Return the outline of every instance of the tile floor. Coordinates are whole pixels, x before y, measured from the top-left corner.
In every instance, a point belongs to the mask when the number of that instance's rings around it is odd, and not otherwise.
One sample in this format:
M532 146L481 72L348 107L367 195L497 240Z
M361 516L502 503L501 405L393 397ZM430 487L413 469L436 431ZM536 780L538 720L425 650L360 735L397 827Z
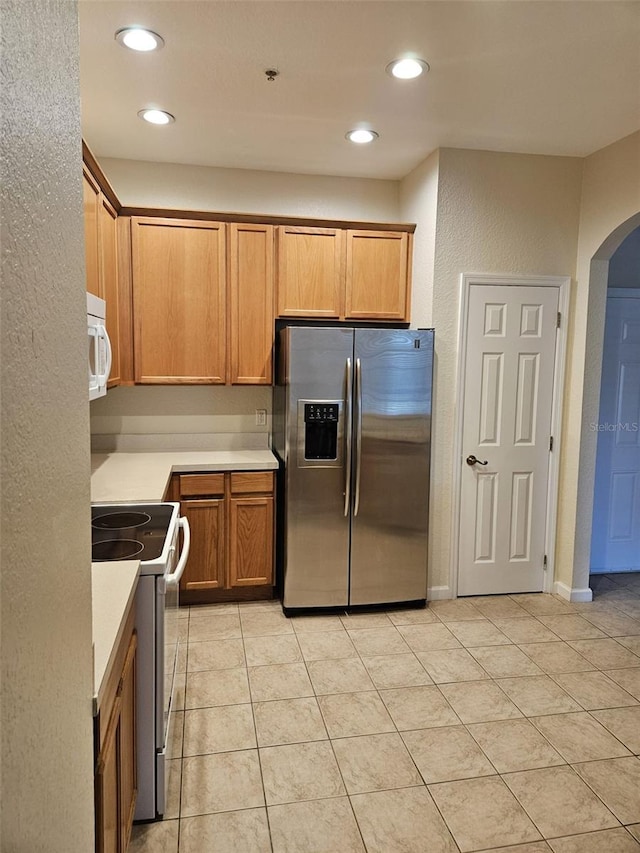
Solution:
M574 605L551 595L516 595L433 602L424 610L391 610L366 614L284 617L277 602L192 607L181 612L183 648L170 775L169 808L164 822L134 827L129 853L449 853L499 850L503 853L630 853L640 848L640 573L593 577L594 603Z

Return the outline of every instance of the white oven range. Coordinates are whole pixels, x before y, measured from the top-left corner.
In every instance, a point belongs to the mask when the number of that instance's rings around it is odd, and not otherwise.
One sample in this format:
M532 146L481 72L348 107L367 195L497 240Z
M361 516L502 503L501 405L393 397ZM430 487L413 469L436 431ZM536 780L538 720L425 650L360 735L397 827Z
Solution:
M165 765L171 736L172 710L179 644L178 627L179 581L189 556L190 532L187 519L179 517L179 503L145 503L92 504L92 561L140 559L140 573L136 595L137 666L136 679L137 794L135 821L157 820L164 814L166 802L167 769ZM179 542L179 531L183 533L181 550Z

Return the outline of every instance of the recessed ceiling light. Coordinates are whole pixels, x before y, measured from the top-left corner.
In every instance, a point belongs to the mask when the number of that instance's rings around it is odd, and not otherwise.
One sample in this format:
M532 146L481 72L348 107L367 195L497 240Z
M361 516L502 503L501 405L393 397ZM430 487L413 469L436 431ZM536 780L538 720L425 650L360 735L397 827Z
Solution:
M138 112L138 116L142 119L150 123L157 125L166 125L175 122L175 117L171 114L165 111L156 109L143 109Z
M147 52L162 48L164 45L164 41L161 36L154 32L140 27L129 27L118 30L115 34L115 38L121 45L136 51L143 52Z
M395 60L387 65L386 70L390 75L400 79L413 79L419 76L423 73L429 71L429 64L423 60L412 58L405 58Z
M346 138L350 141L357 144L366 144L375 141L379 136L379 134L372 130L366 129L356 129L350 131L346 134Z

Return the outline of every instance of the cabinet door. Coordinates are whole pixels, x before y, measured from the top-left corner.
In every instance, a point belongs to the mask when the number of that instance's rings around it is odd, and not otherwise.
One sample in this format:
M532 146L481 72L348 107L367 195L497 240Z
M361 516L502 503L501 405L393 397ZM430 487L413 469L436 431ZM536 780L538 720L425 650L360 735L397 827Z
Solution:
M347 234L346 303L345 315L347 319L378 319L405 320L408 316L408 234L403 232L387 232L348 230Z
M278 226L278 315L284 317L318 317L339 318L342 314L342 306L344 287L344 265L343 232L338 229Z
M274 334L273 275L273 225L230 224L229 232L230 261L229 266L230 276L229 285L231 354L230 384L270 385L272 380L272 353Z
M100 298L104 298L100 283L100 261L98 228L100 197L99 187L87 170L83 168L83 198L86 280L86 290Z
M225 576L224 565L225 554L224 541L224 500L187 500L181 502L181 511L188 519L191 532L191 542L189 558L180 583L181 588L185 590L217 589L224 587Z
M103 747L98 760L98 767L96 777L96 841L97 853L118 853L122 850L121 843L119 780L119 741L120 699L117 698L113 709Z
M229 502L230 506L230 540L229 587L265 585L273 585L273 496L257 497L231 498Z
M139 383L164 384L224 384L226 379L225 256L225 224L216 222L132 217L132 238L135 380Z
M137 792L136 751L136 659L137 637L135 631L131 638L123 669L121 684L121 710L119 730L120 786L121 851L127 851L134 816Z
M106 301L106 326L112 347L112 363L109 381L107 387L110 388L120 383L120 336L118 270L117 217L116 212L106 198L101 194L99 208L99 225L98 229L100 250L101 284L103 297Z

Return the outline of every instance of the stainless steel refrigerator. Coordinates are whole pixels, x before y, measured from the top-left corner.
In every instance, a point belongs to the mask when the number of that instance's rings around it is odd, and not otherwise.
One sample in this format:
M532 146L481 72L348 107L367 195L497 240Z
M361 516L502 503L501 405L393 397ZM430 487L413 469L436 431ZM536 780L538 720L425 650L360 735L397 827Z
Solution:
M277 382L274 392L274 448L282 462L279 553L284 609L349 606L425 600L427 584L427 544L434 330L289 326L279 332Z

